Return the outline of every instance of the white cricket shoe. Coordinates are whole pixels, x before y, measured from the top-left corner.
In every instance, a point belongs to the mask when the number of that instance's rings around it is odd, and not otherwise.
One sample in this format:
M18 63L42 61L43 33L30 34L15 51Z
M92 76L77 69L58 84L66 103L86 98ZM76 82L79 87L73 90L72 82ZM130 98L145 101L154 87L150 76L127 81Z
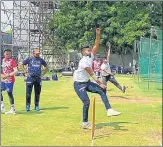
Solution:
M91 129L91 124L88 122L83 122L82 124L82 128L85 129Z
M116 111L112 109L108 109L107 112L107 116L117 116L121 114L121 112Z
M5 113L6 111L5 106L4 108L4 104L3 107L1 104L1 113Z
M15 115L17 113L15 111L11 109L11 110L5 113L6 115L10 114Z

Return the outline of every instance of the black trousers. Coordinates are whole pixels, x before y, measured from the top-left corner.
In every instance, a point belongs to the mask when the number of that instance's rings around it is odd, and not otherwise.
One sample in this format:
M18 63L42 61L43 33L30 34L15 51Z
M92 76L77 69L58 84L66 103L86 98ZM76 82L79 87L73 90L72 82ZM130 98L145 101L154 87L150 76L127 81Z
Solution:
M118 88L122 91L122 87L120 85L114 77L115 76L109 75L107 76L103 76L102 79L104 85L107 85L107 82L110 81L112 83Z
M2 91L7 91L8 97L9 95L10 104L13 105L14 103L13 90L14 83L13 82L11 83L7 83L1 82L1 101L3 101L3 98Z
M14 100L13 93L11 92L7 92L7 93L9 97L10 105L13 105L14 104ZM2 92L1 90L1 101L3 101L3 97Z
M39 106L40 97L41 89L41 78L39 77L29 77L29 78L26 82L26 105L30 105L31 103L31 95L33 87L34 85L35 99L35 106Z

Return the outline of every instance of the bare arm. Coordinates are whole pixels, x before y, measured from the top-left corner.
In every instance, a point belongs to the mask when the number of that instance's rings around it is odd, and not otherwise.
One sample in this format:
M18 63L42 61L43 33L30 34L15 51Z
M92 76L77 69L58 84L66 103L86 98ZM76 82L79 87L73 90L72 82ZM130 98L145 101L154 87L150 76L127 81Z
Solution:
M23 69L24 73L27 73L26 68L25 66L27 65L21 64L21 68Z
M17 67L14 67L13 69L14 71L8 74L1 74L1 78L4 79L9 78L7 77L13 76L17 73L18 69L17 71Z
M101 88L106 89L106 86L104 84L103 85L101 81L97 79L93 72L93 71L90 67L86 67L88 68L85 68L86 72L98 83Z
M10 76L14 76L18 71L17 67L14 67L13 70L15 70L8 75Z
M27 70L26 69L26 65L22 64L21 63L21 68L22 68L25 74L25 76L29 76L29 74Z
M42 72L41 76L44 76L47 72L49 68L47 64L44 68L43 72Z
M96 37L95 44L92 50L92 52L95 56L98 51L100 42L100 29L98 27L96 30Z
M108 50L107 60L109 63L110 55L110 47Z

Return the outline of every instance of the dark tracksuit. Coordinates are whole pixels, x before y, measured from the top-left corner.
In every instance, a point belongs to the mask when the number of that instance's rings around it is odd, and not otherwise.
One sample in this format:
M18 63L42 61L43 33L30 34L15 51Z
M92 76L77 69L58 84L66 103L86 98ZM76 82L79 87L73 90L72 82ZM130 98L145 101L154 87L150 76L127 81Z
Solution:
M25 65L28 65L28 69L29 77L27 77L26 82L26 105L30 105L31 103L31 95L33 87L34 85L35 97L35 106L39 106L40 95L41 91L41 87L42 83L41 78L41 66L43 65L45 68L47 65L47 64L42 58L38 57L37 58L35 57L31 57L33 58L28 58L23 61L24 66Z

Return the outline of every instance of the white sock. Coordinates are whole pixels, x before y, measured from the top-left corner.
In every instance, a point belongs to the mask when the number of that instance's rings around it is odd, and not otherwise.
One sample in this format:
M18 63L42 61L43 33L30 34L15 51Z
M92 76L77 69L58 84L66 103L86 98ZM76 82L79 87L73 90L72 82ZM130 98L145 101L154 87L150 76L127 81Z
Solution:
M88 122L82 122L83 126L84 125L88 124Z
M4 107L4 104L2 100L1 103L1 107Z

